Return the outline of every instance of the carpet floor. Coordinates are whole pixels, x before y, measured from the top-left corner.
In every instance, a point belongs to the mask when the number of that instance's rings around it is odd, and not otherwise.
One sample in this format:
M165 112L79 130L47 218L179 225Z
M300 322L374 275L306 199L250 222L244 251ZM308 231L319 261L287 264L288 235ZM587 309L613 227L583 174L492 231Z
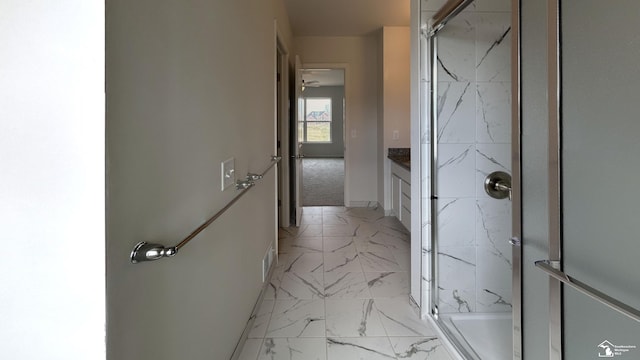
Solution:
M325 158L321 159L308 159L303 159L303 185L302 202L303 206L344 206L344 159Z

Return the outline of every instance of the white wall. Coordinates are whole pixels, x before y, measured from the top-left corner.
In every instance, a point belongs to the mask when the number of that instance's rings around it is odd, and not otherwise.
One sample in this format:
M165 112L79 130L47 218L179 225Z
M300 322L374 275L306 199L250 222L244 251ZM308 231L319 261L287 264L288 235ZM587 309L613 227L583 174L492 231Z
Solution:
M389 147L395 148L410 147L410 36L409 27L383 27L380 33L380 51L381 55L380 64L379 96L378 145L378 196L385 210L390 210L390 163L387 157ZM399 138L394 139L393 135L396 130Z
M107 212L107 256L108 359L116 360L229 359L261 290L261 261L269 244L275 241L276 207L276 172L272 171L224 215L182 249L175 258L134 265L127 259L132 248L139 240L173 245L224 206L236 193L235 189L220 190L220 162L234 156L237 176L242 177L249 171L263 171L275 149L275 52L274 21L276 17L286 41L291 36L280 0L253 2L226 0L215 1L115 0L107 2L107 167L108 185Z
M27 360L55 359L80 360L105 358L104 159L104 3L77 0L35 1L7 0L0 4L0 176L0 242L3 252L0 268L0 331L0 358Z
M375 36L365 36L361 37L295 37L294 42L296 51L304 64L321 63L347 64L348 68L345 73L346 119L346 145L347 149L345 154L346 172L346 185L349 205L353 206L378 201L377 166L377 69L378 65L377 50L377 40Z

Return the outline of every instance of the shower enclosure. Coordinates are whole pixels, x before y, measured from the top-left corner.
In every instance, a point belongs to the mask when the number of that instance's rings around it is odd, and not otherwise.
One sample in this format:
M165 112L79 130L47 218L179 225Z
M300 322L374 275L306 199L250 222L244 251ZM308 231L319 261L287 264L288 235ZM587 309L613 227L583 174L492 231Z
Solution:
M428 0L421 5L421 128L423 233L423 262L422 307L462 355L469 359L511 360L519 356L519 334L513 335L519 321L519 298L520 248L517 234L519 225L512 229L512 208L519 208L516 202L519 181L518 160L512 165L512 53L511 41L513 37L511 0Z

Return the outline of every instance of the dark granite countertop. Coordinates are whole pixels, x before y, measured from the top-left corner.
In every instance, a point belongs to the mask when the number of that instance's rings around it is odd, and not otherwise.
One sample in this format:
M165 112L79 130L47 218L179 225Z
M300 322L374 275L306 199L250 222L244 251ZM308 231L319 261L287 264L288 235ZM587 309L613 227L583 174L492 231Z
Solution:
M410 157L410 148L389 148L387 157L394 162L404 168L410 171L411 170Z

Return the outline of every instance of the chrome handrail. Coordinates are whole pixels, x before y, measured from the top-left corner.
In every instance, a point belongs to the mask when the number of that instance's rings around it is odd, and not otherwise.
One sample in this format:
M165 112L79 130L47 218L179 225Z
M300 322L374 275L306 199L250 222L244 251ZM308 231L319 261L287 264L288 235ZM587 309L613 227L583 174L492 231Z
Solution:
M613 298L606 294L578 280L555 268L551 261L547 260L535 261L535 266L541 269L553 278L573 288L599 302L607 306L636 321L640 322L640 310L634 308Z
M245 179L236 181L236 189L240 191L230 202L176 245L171 247L166 247L160 244L141 242L135 245L130 255L131 262L135 264L137 263L157 260L166 257L174 257L180 249L195 237L223 214L251 188L255 185L255 181L263 178L265 174L281 160L281 156L272 156L270 165L260 174L248 173Z

